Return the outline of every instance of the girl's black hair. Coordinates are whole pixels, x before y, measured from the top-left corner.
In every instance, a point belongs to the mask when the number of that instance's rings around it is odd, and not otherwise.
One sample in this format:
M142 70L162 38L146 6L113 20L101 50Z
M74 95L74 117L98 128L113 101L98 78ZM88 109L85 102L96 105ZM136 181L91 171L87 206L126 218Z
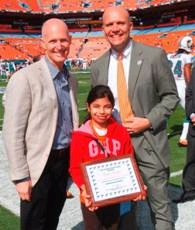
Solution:
M114 108L114 97L109 87L105 85L98 85L94 87L90 90L90 91L88 95L87 100L88 105L89 105L97 99L103 98L106 97L108 98Z
M87 100L88 105L89 105L97 99L103 98L106 97L108 98L114 108L114 97L109 87L105 85L98 85L94 87L90 90L90 91L88 95ZM83 122L84 123L90 119L91 119L91 117L89 113L88 113Z

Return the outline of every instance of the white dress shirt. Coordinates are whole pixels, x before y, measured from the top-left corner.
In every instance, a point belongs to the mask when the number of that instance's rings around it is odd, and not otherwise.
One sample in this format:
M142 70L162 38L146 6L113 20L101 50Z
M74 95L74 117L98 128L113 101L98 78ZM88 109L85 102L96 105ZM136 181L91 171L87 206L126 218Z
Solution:
M115 110L116 108L119 112L119 107L117 91L117 57L118 53L114 50L112 50L110 57L109 67L108 72L108 85L110 88L114 96L115 102ZM131 43L132 45L131 39L128 44L123 51L123 64L125 75L127 86L128 88L129 71L130 67L131 53L132 47Z

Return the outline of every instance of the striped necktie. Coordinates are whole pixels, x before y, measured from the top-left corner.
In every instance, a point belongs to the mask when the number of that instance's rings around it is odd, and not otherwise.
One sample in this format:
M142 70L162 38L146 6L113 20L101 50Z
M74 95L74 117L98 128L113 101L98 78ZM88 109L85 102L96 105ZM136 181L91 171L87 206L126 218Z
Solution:
M122 59L123 59L123 54L119 53L118 55L117 62L117 88L118 98L120 114L122 122L123 122L133 114L130 101L129 102L128 93L127 85L126 81L125 76Z

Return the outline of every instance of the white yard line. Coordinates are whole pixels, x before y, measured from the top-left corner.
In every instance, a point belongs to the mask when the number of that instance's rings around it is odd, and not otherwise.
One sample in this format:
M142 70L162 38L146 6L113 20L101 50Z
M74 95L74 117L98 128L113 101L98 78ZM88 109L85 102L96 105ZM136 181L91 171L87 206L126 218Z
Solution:
M80 108L77 110L82 111L86 110L86 107L82 107L84 108Z
M170 175L171 178L174 177L181 175L183 172L183 170L178 170L180 171L172 172Z

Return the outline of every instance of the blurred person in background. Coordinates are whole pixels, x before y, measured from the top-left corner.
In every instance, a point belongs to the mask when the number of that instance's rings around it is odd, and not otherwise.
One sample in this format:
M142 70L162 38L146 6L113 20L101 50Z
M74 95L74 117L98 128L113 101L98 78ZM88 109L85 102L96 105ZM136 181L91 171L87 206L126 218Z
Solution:
M187 152L186 163L184 167L183 174L182 182L183 192L181 196L177 199L174 200L174 202L179 203L195 200L195 65L192 70L192 73L189 85L187 86L186 95L186 103L185 107L186 111L186 115L188 118L190 122L189 121L189 125L188 138L187 136L188 141Z
M180 38L178 49L175 54L168 54L167 56L169 60L171 68L173 73L177 88L180 99L180 104L185 111L185 96L186 86L189 82L191 74L192 63L192 59L193 55L191 54L193 46L193 41L191 37L190 36L186 36L181 39ZM179 146L187 146L188 142L187 140L187 136L189 124L189 120L185 117L183 124L182 132L181 134L178 142Z

